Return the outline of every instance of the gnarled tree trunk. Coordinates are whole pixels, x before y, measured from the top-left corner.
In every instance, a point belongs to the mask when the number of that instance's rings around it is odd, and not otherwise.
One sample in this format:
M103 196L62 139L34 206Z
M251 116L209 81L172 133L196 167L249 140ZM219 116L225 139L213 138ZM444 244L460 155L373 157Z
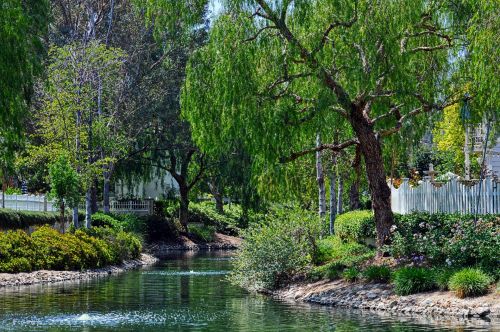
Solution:
M377 234L377 247L379 250L390 240L390 228L393 223L393 214L391 208L391 202L390 198L391 192L386 180L381 145L379 139L376 135L372 125L363 115L362 109L352 109L350 116L350 121L353 128L359 141L360 149L365 161L367 175L375 217Z

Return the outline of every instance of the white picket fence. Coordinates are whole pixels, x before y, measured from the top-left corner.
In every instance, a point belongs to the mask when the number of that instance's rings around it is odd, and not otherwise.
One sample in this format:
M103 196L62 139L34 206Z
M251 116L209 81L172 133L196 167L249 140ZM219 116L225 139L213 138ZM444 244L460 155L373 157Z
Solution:
M2 205L6 208L15 210L30 211L57 211L58 209L56 205L51 201L47 200L46 196L42 195L33 195L27 194L19 195L15 194L13 195L4 195L4 201Z
M4 195L4 199L3 206L9 209L23 211L58 211L58 206L44 195ZM110 203L110 211L116 213L130 213L140 215L147 215L153 213L153 200L144 200L116 201L112 200ZM84 204L79 207L84 209ZM102 210L102 205L100 207Z
M391 191L391 205L393 212L404 214L410 213L414 211L424 211L432 213L442 212L451 213L472 214L476 213L476 205L478 214L500 214L500 183L495 179L490 176L482 180L481 187L478 180L474 185L469 185L461 182L454 178L445 183L432 183L429 178L424 178L421 184L415 187L410 186L408 179L403 179L403 182L398 189L390 185ZM477 205L478 194L479 200Z

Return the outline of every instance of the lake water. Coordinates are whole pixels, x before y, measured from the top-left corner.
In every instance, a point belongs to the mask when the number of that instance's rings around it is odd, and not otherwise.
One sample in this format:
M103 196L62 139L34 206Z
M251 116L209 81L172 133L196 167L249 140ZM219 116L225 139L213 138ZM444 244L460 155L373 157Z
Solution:
M132 271L115 276L89 281L0 289L0 331L291 331L335 331L339 332L364 331L483 331L500 330L483 321L460 321L449 319L430 320L421 316L407 317L384 315L364 311L342 310L314 305L284 303L262 295L250 294L239 288L229 284L224 278L231 267L231 256L228 252L174 253L154 267Z

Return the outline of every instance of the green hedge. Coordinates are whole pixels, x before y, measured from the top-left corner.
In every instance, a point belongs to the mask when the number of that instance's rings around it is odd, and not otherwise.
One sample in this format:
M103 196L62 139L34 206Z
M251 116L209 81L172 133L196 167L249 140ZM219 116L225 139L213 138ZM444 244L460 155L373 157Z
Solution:
M363 243L365 238L371 238L375 237L375 225L373 212L370 210L356 210L339 215L335 221L335 231L339 238L346 242L352 241L360 243Z
M48 226L42 226L30 235L21 230L0 232L0 272L16 273L42 269L57 270L78 270L101 267L111 264L118 264L124 260L138 258L142 249L141 241L137 236L123 231L97 227L90 230L77 230L73 233L62 234Z
M50 224L51 225L59 221L59 214L51 212L18 211L7 209L0 209L0 229L24 229L30 226L38 226Z

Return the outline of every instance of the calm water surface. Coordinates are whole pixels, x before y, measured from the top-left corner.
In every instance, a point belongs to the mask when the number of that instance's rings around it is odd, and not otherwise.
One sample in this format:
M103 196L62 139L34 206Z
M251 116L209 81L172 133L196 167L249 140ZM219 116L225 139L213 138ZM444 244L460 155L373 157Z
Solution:
M13 289L0 289L0 331L346 331L500 331L500 327L495 327L487 322L446 320L431 321L421 317L406 317L388 316L362 311L348 311L312 305L302 305L283 303L267 297L248 293L229 284L224 278L231 267L231 258L228 253L220 252L173 254L154 267L125 273L120 275L86 282L24 287Z

